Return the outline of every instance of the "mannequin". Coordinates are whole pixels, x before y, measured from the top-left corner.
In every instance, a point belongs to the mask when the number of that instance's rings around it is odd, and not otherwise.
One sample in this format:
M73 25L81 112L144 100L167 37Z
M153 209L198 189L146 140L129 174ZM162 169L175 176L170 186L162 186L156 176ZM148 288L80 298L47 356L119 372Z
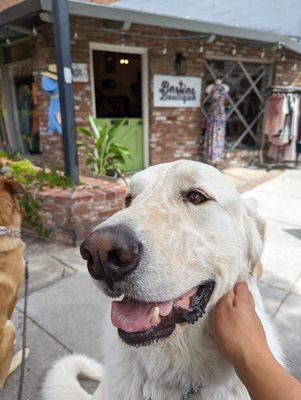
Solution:
M50 96L50 101L48 111L48 134L52 135L56 132L62 134L61 116L60 105L59 93L58 82L57 67L55 64L51 64L48 66L48 70L41 73L42 77L41 83L43 90Z
M223 87L227 94L229 92L230 88L228 85L224 84L223 83L221 79L217 79L214 84L211 84L207 86L205 90L207 94L209 94L215 85L222 86L223 86Z

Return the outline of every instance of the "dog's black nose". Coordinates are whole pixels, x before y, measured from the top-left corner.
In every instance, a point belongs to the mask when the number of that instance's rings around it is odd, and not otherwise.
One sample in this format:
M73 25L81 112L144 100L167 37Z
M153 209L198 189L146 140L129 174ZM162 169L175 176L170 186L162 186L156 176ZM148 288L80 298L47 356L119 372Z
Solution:
M112 290L115 281L121 280L138 266L142 249L142 244L135 237L130 229L122 225L116 225L101 228L96 230L90 234L80 246L80 251L82 256L87 262L88 269L91 275L94 279L101 280L105 279Z

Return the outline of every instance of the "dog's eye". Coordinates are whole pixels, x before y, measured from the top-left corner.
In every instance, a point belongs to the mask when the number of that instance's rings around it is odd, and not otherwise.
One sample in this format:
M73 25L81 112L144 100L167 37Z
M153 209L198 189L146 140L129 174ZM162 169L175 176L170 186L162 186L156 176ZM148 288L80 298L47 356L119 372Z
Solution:
M206 195L199 191L195 190L194 190L186 193L184 199L195 205L198 205L210 199L206 196Z
M130 206L133 199L133 196L129 194L127 196L126 194L125 201L125 208L129 207Z

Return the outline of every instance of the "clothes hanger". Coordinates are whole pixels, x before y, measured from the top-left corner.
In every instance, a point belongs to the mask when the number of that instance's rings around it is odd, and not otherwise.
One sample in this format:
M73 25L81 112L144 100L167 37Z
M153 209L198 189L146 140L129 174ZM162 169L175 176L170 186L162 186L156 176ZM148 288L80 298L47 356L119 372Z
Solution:
M218 85L219 86L223 86L224 90L227 92L231 91L230 90L230 87L227 85L223 83L221 79L216 79L214 83L215 84L209 84L211 85L207 86L205 90L207 94L209 94L213 88L213 87Z

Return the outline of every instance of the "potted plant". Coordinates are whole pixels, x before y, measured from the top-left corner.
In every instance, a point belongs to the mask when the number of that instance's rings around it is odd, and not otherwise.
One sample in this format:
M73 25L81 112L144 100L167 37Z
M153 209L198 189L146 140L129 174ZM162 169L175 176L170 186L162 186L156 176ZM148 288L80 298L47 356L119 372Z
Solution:
M77 131L90 140L91 147L87 147L82 141L77 141L78 147L85 147L84 151L87 157L87 165L92 174L111 176L124 176L124 168L127 157L131 158L131 153L128 148L118 143L117 137L121 127L126 123L127 119L121 119L116 125L112 126L92 116L88 116L88 120L91 128L79 127Z

